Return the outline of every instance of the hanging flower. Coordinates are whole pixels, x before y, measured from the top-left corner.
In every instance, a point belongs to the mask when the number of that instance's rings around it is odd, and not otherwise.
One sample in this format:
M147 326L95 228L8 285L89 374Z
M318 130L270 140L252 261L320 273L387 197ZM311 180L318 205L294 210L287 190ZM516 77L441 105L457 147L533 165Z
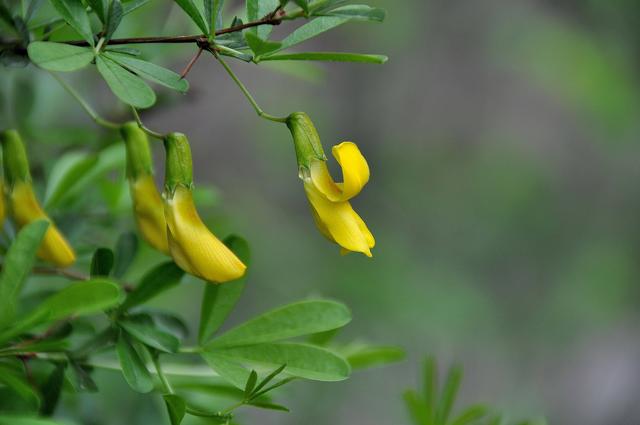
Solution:
M215 236L208 229L202 221L195 207L192 194L192 164L190 148L186 136L179 133L171 133L165 137L166 163L164 202L165 217L167 224L169 248L171 255L178 266L187 272L213 283L221 283L234 280L244 275L246 267L239 258Z
M288 117L287 124L292 134L301 178L307 195L317 227L325 237L341 246L341 253L360 252L371 258L371 249L375 244L375 239L360 216L354 211L349 201L361 191L368 181L370 174L368 164L356 145L351 142L343 142L331 148L333 155L342 168L343 183L336 183L330 175L318 133L309 117L304 112L295 112Z
M120 131L125 143L127 155L127 175L129 182L130 193L132 200L135 220L138 228L144 240L154 248L168 255L169 251L163 202L154 180L151 153L146 135L135 122L130 122L123 125Z
M35 220L44 219L50 223L37 252L38 256L45 261L61 267L68 267L75 262L76 257L72 248L58 229L39 204L32 187L28 161L22 141L17 131L13 130L6 130L0 134L3 150L3 159L5 176L8 186L8 193L9 209L13 219L18 227L21 228Z

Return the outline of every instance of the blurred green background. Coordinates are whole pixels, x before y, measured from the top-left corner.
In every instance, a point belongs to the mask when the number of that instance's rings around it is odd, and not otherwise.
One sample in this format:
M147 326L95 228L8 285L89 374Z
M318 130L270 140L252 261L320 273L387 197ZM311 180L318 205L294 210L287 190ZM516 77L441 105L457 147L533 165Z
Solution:
M628 424L640 422L639 306L640 210L640 125L640 2L629 0L500 0L470 1L378 0L370 3L388 10L384 25L348 24L305 45L305 50L360 51L390 55L384 66L349 64L296 65L284 73L270 65L231 64L267 111L280 116L295 110L307 111L317 125L326 149L346 139L358 143L372 170L371 182L353 204L377 238L373 260L354 254L344 257L316 231L297 172L292 142L286 127L258 119L231 81L210 57L203 57L190 74L191 91L185 97L164 93L161 105L143 114L146 125L160 131L184 131L191 139L200 198L216 234L240 233L252 243L254 262L248 286L232 324L258 312L314 294L344 300L353 310L354 321L341 337L404 346L409 354L403 363L359 373L342 383L299 383L286 388L282 396L292 413L249 412L239 417L246 424L409 424L401 398L402 391L419 383L419 362L426 353L436 354L442 365L457 360L466 366L461 402L489 402L519 418L546 415L550 424ZM29 153L43 161L39 176L46 176L51 156L82 143L88 150L109 142L113 136L94 127L78 106L45 74L32 67L2 71L3 124L19 125L44 144ZM78 404L87 424L150 424L165 420L160 401L134 395L118 374L100 373L101 393L67 401ZM190 30L182 11L166 2L152 3L156 24L142 19L124 26L116 35L182 34ZM202 286L194 280L160 298L156 306L177 312L196 324ZM91 69L71 79L105 115L115 118L126 116ZM180 71L194 50L182 46L165 49L144 46L146 55ZM132 224L125 198L113 208L124 212L120 228L97 241L107 244ZM66 227L77 241L97 243L69 218ZM162 259L148 253L137 260L141 267Z

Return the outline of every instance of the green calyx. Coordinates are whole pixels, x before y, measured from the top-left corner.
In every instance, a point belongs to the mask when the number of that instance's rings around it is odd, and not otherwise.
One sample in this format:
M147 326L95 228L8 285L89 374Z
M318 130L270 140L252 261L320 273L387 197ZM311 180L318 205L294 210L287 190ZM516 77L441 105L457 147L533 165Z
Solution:
M326 157L324 153L318 132L307 114L303 112L293 112L287 119L286 123L292 134L296 153L297 161L299 166L308 169L312 161L317 160L326 161Z
M31 177L29 169L29 164L23 142L18 132L14 129L11 129L0 132L0 140L3 150L3 162L5 179L10 186L12 186L19 182L31 182Z
M153 164L147 136L136 122L127 122L119 129L125 143L126 149L126 172L129 179L134 180L140 177L153 174Z
M187 137L181 133L168 133L164 139L164 145L166 153L165 188L171 196L174 193L177 186L181 185L190 189L193 184L192 158L189 143Z

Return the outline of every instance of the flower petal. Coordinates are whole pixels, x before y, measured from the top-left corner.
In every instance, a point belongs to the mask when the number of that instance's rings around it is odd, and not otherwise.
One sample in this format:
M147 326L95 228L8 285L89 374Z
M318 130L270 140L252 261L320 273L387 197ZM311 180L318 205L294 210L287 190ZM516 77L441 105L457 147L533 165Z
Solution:
M352 251L360 252L370 257L372 256L370 249L374 244L373 237L363 221L353 209L348 201L340 202L333 202L327 199L323 193L319 192L313 184L305 184L305 190L308 198L313 210L316 223L323 234L343 248Z
M165 200L165 213L168 229L169 246L172 256L178 265L186 271L214 283L221 283L237 279L245 273L246 267L235 255L232 251L228 248L208 230L197 213L190 190L182 186L178 186L172 199Z
M145 241L154 248L166 254L169 254L166 226L164 214L163 202L153 179L152 175L146 175L130 181L130 188L133 204L134 214L137 226Z
M46 261L61 267L65 267L69 266L75 262L76 258L74 251L55 225L41 207L37 200L30 184L24 183L17 183L13 188L10 197L12 215L18 227L21 228L34 220L43 219L47 220L50 224L44 236L37 253L40 258Z
M318 190L321 193L329 200L335 202L342 202L350 199L357 195L369 180L370 172L368 165L364 157L361 153L356 144L349 142L343 142L332 148L333 155L341 166L343 177L343 183L336 183L331 176L328 169L325 161L313 161L310 165L310 172L311 180Z

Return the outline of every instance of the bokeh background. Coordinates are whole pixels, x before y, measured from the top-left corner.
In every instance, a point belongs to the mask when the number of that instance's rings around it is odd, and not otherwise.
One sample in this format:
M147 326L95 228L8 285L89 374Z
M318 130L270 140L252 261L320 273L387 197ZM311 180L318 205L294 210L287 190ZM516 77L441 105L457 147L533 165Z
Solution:
M640 60L640 3L632 0L462 0L372 0L389 13L383 25L351 23L304 45L304 50L359 51L389 55L387 65L333 64L283 66L231 64L267 111L280 116L301 109L313 118L327 148L343 140L356 141L369 161L373 178L354 204L377 238L373 260L354 254L344 257L316 231L299 181L291 139L286 127L259 119L213 58L203 57L188 77L192 87L186 97L163 92L160 106L142 115L149 128L184 131L192 140L201 203L217 233L239 232L252 243L254 261L249 284L231 324L280 304L317 294L342 300L352 308L354 320L340 337L403 346L408 357L399 364L359 373L342 383L298 383L285 390L282 398L293 411L288 414L262 412L240 415L243 423L278 424L409 424L401 392L420 383L420 360L428 353L437 355L442 367L458 360L466 368L460 403L489 402L516 418L546 416L550 424L583 425L640 423L639 263L640 253ZM10 71L2 69L3 96L16 118L47 146L31 154L44 159L86 139L90 149L109 142L111 135L95 128L80 109L50 78L32 67ZM164 420L158 401L132 395L118 374L101 373L99 383L111 401L101 396L85 396L80 404L87 424L152 424ZM154 20L139 20L119 30L119 34L183 33L189 26L181 11L165 2L153 2ZM191 323L196 324L201 286L194 280L158 299L157 306L181 313ZM126 116L92 71L71 79L104 114L114 118ZM146 54L179 71L193 52L183 46L166 49L143 47ZM78 241L91 238L67 222ZM159 260L150 254L136 260L140 266Z

